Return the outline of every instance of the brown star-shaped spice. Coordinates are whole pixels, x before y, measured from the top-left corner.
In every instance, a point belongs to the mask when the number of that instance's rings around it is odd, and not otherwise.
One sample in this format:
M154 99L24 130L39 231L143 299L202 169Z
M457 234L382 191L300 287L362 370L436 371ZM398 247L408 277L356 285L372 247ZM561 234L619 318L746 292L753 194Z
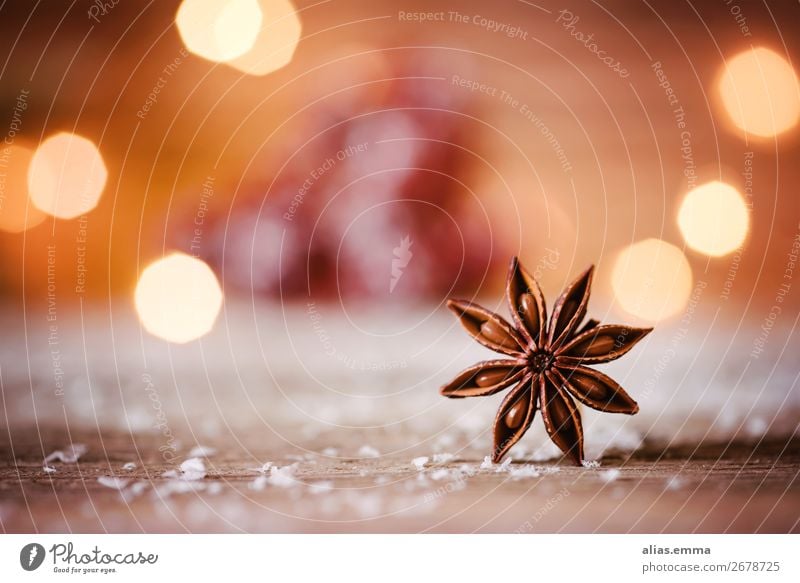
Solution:
M611 377L583 365L609 362L625 354L653 329L600 324L591 318L581 327L587 311L593 272L592 265L565 289L556 301L548 324L545 302L539 286L514 257L511 262L506 290L513 326L500 316L469 301L450 299L447 306L460 318L461 323L474 339L488 348L513 358L481 362L460 373L453 381L441 388L441 395L454 398L492 395L515 384L501 404L494 423L493 462L498 463L531 426L536 409L540 410L547 431L552 441L580 466L583 459L583 432L580 414L572 397L592 408L606 412L632 414L638 412L638 404Z

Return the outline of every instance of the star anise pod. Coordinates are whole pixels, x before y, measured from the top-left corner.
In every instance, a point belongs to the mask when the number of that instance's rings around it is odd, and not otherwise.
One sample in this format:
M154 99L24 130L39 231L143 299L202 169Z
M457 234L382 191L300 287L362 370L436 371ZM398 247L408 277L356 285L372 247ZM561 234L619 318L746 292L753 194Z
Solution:
M481 362L460 373L453 381L441 388L441 395L454 398L492 395L514 385L503 400L494 422L493 462L498 463L530 427L537 409L541 411L545 427L552 441L579 466L583 459L583 432L580 414L573 397L585 405L604 412L636 414L639 405L611 378L584 365L609 362L625 354L653 329L600 324L592 319L581 325L586 316L593 273L592 265L567 287L557 299L548 323L545 301L539 286L514 257L511 262L506 289L513 325L501 317L469 301L450 299L447 305L460 319L462 325L480 344L512 358Z

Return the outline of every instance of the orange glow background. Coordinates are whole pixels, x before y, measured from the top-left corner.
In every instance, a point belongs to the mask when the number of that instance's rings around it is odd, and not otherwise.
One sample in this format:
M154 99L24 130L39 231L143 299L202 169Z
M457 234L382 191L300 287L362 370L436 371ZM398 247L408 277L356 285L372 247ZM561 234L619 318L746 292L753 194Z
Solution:
M0 435L0 527L10 532L357 531L513 532L524 517L548 512L558 483L576 484L574 495L535 528L541 531L614 532L797 532L799 523L800 347L800 6L796 0L689 2L346 0L0 1ZM508 318L504 286L513 255L539 280L549 308L571 280L595 264L587 317L608 324L655 328L627 357L601 367L640 404L636 415L610 415L582 407L588 467L556 472L561 453L538 418L512 452L514 466L485 466L500 394L480 399L444 399L439 388L479 361L499 357L469 337L445 304L449 297L469 299ZM333 488L282 490L293 471ZM458 478L440 482L437 456ZM461 463L482 475L466 486ZM422 496L463 485L430 504ZM220 497L199 510L199 493Z
M577 4L570 10L580 18L570 29L556 7L537 8L523 3L463 3L458 11L519 27L516 39L477 23L402 20L392 2L297 2L301 38L289 64L267 75L249 75L240 69L200 58L187 50L174 23L178 3L121 4L91 19L85 8L58 1L33 10L19 4L2 8L2 109L9 124L21 91L29 94L13 144L31 149L58 132L73 132L93 140L102 154L109 176L97 207L82 222L47 219L21 233L1 233L2 291L8 304L45 301L49 244L55 244L59 258L55 265L62 303L78 298L130 297L138 275L146 264L174 250L189 251L186 223L196 214L205 181L213 177L212 215L225 219L244 198L271 206L266 187L286 163L297 164L296 148L318 134L328 109L352 115L382 107L400 62L403 75L439 77L428 82L436 91L458 95L453 111L440 113L458 125L450 154L468 157L453 174L472 218L486 212L493 251L480 267L489 277L468 279L458 287L483 293L496 291L503 278L507 256L514 252L533 264L555 248L561 257L544 286L551 294L584 264L600 263L599 293L611 293L613 260L627 245L649 238L659 238L683 250L694 272L720 290L730 271L733 255L712 258L688 248L676 223L681 201L690 186L721 179L737 189L751 208L750 223L728 303L748 310L769 305L787 263L787 252L798 229L798 131L795 125L776 137L745 135L731 123L718 88L726 62L752 46L767 47L797 70L800 35L775 33L775 23L795 19L791 2L747 7L745 31L731 14L714 6ZM691 147L690 178L682 154L682 134L663 85L665 78L683 110ZM591 34L603 51L624 65L625 77L598 59L573 33ZM66 292L75 287L80 234L85 234L85 281L80 294ZM795 103L797 88L779 85L775 99ZM453 75L487 86L472 92L453 81ZM403 11L431 11L428 2L409 2ZM155 103L146 109L147 98L162 78ZM501 91L527 108L513 107L499 97ZM751 183L743 175L748 155L752 163ZM559 158L548 133L556 138L565 155ZM536 126L523 112L534 114L546 127ZM753 96L742 96L742 107L753 107ZM319 161L312 152L300 165ZM19 190L19 175L8 183Z

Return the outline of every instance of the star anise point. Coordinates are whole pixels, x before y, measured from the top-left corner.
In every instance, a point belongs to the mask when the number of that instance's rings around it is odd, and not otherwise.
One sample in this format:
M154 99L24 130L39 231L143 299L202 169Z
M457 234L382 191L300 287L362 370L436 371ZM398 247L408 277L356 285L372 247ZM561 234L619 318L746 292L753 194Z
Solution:
M524 268L517 257L511 257L505 293L511 313L511 322L471 301L451 299L446 304L459 318L463 326L479 343L510 358L481 362L463 371L452 381L439 390L442 395L452 398L492 395L512 386L498 410L493 427L494 445L491 458L497 464L530 427L537 409L541 411L545 427L552 441L579 466L583 459L583 432L579 409L574 400L601 411L634 415L640 407L617 383L602 373L586 366L611 361L625 354L653 329L603 325L592 319L581 325L586 315L594 270L592 265L566 287L555 303L549 321L543 295L537 281Z

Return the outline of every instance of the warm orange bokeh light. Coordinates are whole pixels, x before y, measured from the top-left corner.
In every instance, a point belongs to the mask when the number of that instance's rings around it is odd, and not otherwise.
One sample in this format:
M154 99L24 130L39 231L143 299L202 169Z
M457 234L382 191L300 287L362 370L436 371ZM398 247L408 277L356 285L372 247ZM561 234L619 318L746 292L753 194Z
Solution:
M678 216L678 225L687 244L692 249L710 256L722 256L737 250L744 241L749 229L749 214L745 203L741 195L734 187L719 181L714 181L699 186L688 193L682 202Z
M719 84L719 92L725 109L735 125L749 134L764 137L770 137L783 132L795 126L800 118L800 87L796 73L788 61L774 51L762 47L747 50L730 59L725 66Z
M135 307L140 320L145 329L155 336L176 343L185 343L203 336L211 330L221 307L223 295L217 278L208 265L199 259L180 253L175 253L150 264L140 275L135 292Z
M0 230L13 233L18 233L37 225L43 221L47 215L32 205L28 195L27 173L34 152L22 146L11 145L0 150Z
M60 133L45 140L37 149L30 164L28 174L28 183L29 195L34 205L44 212L61 219L71 219L91 211L98 203L106 183L108 174L102 156L93 142L83 137L69 133Z
M687 303L692 287L692 273L687 259L680 249L662 240L653 238L641 241L628 246L617 257L612 274L612 286L617 303L628 313L651 322L659 321L679 313Z
M188 50L197 55L214 62L229 62L247 53L253 46L261 30L263 15L258 0L222 0L214 2L206 0L183 0L176 14L176 24L181 37Z
M253 75L265 75L275 71L287 65L292 59L300 39L302 28L301 23L290 0L258 0L263 17L261 28L250 50L241 56L228 62L230 66L234 67L245 73Z

